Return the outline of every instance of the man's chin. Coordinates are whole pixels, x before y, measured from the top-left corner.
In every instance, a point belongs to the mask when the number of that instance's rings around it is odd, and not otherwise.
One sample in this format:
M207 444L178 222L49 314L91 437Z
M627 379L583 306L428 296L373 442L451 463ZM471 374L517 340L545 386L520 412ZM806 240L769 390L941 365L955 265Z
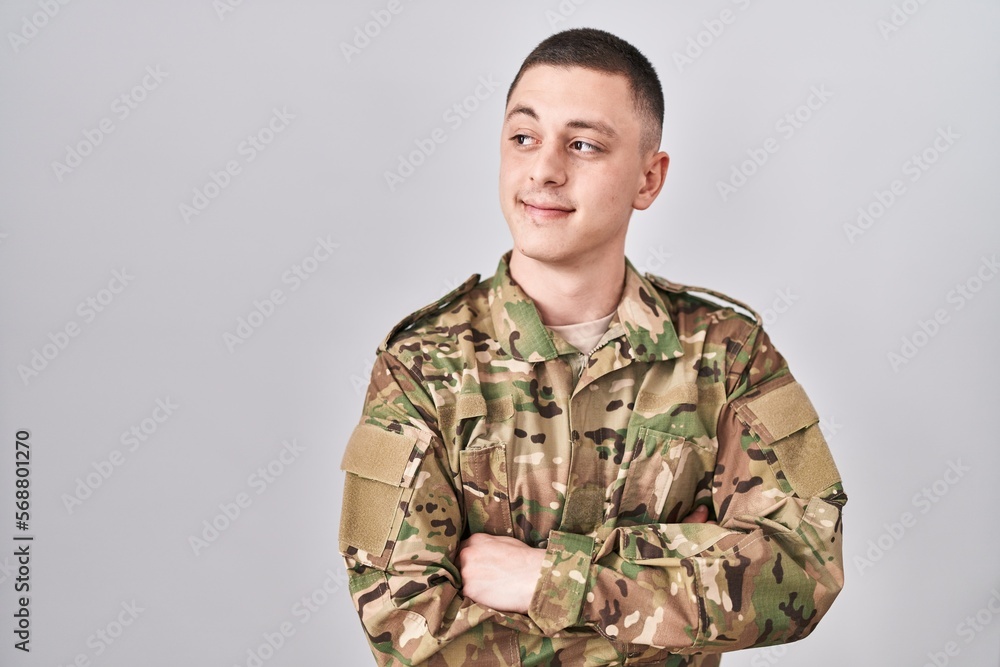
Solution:
M568 261L576 256L571 249L561 246L555 246L547 244L531 243L515 244L515 253L522 255L525 259L539 263L551 265L559 265L566 264Z

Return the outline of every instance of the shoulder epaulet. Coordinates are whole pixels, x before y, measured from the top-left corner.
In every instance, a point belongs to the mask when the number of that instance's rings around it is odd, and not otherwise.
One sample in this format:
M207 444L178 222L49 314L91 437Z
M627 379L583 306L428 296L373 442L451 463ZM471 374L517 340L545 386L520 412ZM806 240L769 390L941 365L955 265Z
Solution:
M647 272L645 276L649 281L665 290L676 293L689 292L698 292L707 294L729 303L736 305L751 315L756 324L760 325L763 321L761 317L756 311L746 304L725 294L709 289L700 287L678 284L656 275Z
M404 330L429 314L440 312L448 306L459 297L465 294L478 284L480 280L480 274L476 273L472 275L460 285L436 301L406 316L391 329L378 348L382 351L387 350L388 343L396 334Z

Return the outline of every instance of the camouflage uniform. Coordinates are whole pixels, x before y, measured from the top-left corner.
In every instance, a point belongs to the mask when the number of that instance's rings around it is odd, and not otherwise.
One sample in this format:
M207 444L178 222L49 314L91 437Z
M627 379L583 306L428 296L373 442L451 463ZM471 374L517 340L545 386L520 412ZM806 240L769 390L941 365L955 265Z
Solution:
M841 510L847 499L810 402L759 325L732 309L691 295L690 290L648 274L643 277L628 262L623 294L607 334L587 356L545 328L532 301L510 277L506 254L491 281L475 275L446 297L403 320L380 346L361 418L346 447L342 468L347 471L340 534L353 599L379 665L719 665L719 652L799 640L811 632L843 586ZM458 541L473 532L507 535L548 551L528 615L496 611L464 598L457 560ZM707 505L713 524L679 523L696 505Z

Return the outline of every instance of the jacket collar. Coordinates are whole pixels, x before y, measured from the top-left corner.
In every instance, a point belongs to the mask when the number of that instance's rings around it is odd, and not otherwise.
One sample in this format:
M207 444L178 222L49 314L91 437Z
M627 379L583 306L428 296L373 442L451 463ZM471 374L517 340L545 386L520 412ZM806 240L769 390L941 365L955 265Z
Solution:
M602 343L623 336L628 340L628 350L622 351L633 360L650 362L672 359L682 356L683 351L670 317L669 309L655 288L642 277L626 257L626 272L623 293L608 333ZM509 269L510 250L500 260L489 291L489 305L498 343L513 358L529 362L547 361L565 353L565 348L543 324L533 301L513 279Z

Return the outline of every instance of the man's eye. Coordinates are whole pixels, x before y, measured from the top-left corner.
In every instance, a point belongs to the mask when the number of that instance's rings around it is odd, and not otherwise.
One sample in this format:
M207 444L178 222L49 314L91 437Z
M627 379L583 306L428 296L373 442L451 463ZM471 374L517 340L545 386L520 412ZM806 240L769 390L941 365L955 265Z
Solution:
M530 145L536 142L532 137L522 134L518 134L511 138L518 145Z
M571 143L571 146L576 150L583 152L600 152L601 149L594 145L587 142L580 140L578 140Z

